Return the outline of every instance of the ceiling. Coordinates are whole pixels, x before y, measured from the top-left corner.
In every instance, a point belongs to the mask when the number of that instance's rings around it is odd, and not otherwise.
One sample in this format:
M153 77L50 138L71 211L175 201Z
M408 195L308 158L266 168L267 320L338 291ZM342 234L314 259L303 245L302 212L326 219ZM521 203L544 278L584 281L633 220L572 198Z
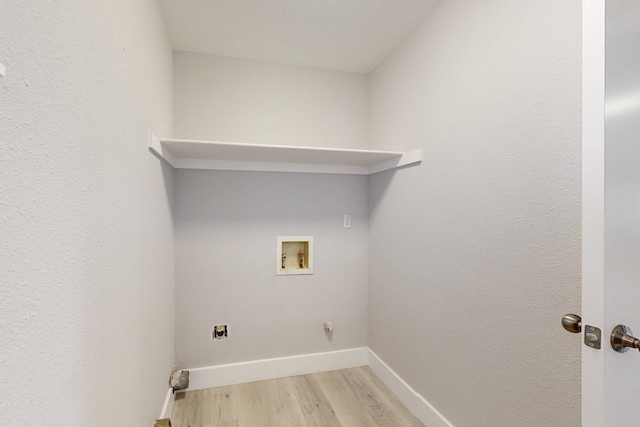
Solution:
M242 58L305 66L364 73L371 71L405 39L438 0L160 0L163 10L170 39L174 49L184 51Z

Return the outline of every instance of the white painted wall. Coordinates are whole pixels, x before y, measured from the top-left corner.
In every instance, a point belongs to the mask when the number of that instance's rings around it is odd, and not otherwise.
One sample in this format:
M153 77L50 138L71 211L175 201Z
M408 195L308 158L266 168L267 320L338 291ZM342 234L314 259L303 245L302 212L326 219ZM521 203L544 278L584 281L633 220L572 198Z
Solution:
M175 67L175 134L176 138L284 145L331 147L366 148L368 139L366 114L368 107L366 74L361 74L327 70L175 51L174 55Z
M424 148L425 159L420 167L378 174L370 177L369 280L369 347L457 427L538 426L580 426L580 343L559 327L562 314L580 311L580 198L581 4L580 0L527 2L455 0L440 2L413 36L370 75L372 148Z
M91 426L96 425L149 426L161 410L174 357L174 257L171 206L174 174L147 151L147 130L164 135L172 134L172 55L163 28L157 1L39 1L4 2L0 16L0 61L7 66L7 76L0 79L0 289L2 296L0 322L0 424L10 426Z
M367 316L367 178L363 176L283 173L179 170L176 174L176 350L178 366L189 368L353 348L366 346ZM314 239L314 275L276 276L276 236L296 236L311 235ZM225 341L212 341L211 330L216 324L228 324L229 338ZM335 329L331 338L323 330L324 321L333 321ZM344 229L342 225L344 213L352 214L352 229Z

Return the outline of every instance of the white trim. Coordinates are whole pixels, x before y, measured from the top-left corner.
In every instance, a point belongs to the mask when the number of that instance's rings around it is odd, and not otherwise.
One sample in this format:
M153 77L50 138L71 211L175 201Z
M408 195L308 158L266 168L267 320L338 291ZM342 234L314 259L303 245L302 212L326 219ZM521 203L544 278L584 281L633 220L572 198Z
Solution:
M172 414L174 405L175 403L175 395L172 388L169 388L167 392L167 393L163 407L159 419L170 418Z
M269 359L189 369L189 387L184 391L190 391L222 386L293 376L357 367L367 365L368 348L363 347L353 349Z
M605 99L605 0L583 0L582 125L582 323L601 327L605 326L604 298L604 227L605 191L604 187ZM604 364L605 350L595 350L587 346L582 346L582 427L599 427L605 425L604 372Z
M432 427L453 427L453 425L432 405L413 389L387 365L375 354L372 350L368 349L368 364L371 369L408 409L415 416L427 426Z

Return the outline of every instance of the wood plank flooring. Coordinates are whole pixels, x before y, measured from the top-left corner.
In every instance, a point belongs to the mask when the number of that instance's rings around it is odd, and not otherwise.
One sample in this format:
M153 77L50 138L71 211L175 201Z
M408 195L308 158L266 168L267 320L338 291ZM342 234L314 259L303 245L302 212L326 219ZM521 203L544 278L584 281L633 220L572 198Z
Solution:
M368 367L355 368L208 389L177 394L171 422L174 427L384 427L425 427L422 423L412 415Z

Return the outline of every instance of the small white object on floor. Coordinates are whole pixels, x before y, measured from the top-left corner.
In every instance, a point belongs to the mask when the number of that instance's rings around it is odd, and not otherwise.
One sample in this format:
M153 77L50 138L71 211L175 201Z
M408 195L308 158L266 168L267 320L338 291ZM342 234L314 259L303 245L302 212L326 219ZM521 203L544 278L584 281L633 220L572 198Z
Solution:
M6 68L1 62L0 64L0 77L4 77L6 74Z

